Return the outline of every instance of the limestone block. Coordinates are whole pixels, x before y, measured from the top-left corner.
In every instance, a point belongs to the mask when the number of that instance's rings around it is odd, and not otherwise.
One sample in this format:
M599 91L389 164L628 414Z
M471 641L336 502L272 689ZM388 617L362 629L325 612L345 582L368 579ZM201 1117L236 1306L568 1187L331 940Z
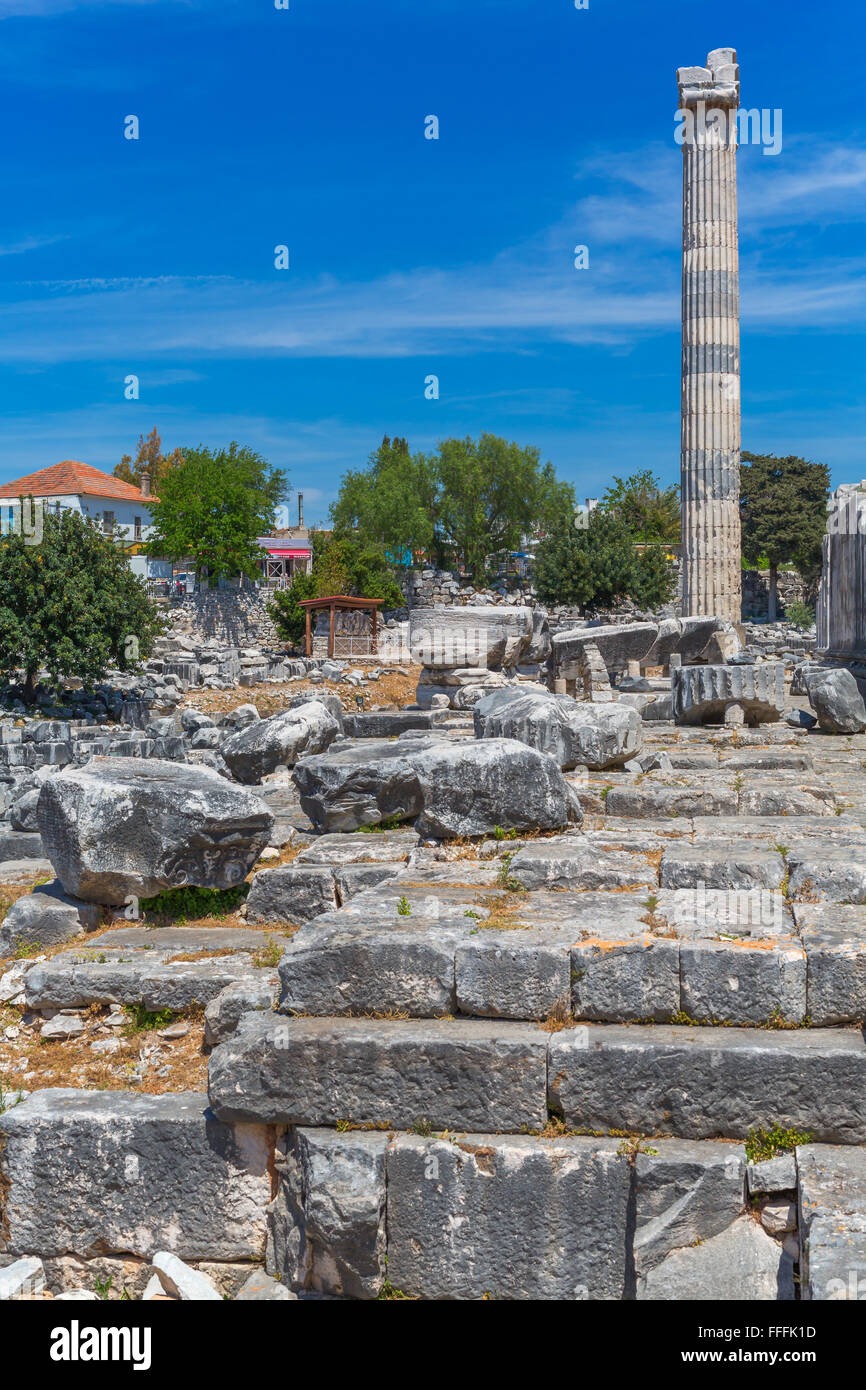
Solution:
M454 1143L399 1134L386 1153L388 1205L388 1278L402 1292L429 1299L472 1300L485 1298L555 1300L622 1299L625 1289L626 1267L625 1231L630 1185L629 1159L617 1153L618 1140L579 1138L544 1141L528 1136L468 1133Z
M112 904L123 903L129 895L148 898L161 890L191 884L223 889L241 883L267 843L274 817L266 805L250 792L234 786L216 773L203 768L141 758L95 758L83 768L65 771L45 782L39 798L39 822L43 842L65 891L88 901Z
M242 1019L234 1034L215 1048L210 1059L209 1088L213 1109L219 1117L308 1126L333 1125L349 1117L354 1123L407 1128L425 1118L434 1129L517 1130L546 1123L546 1034L523 1024L464 1020L447 1021L293 1018L254 1014Z
M46 1089L0 1115L0 1173L7 1188L4 1237L6 1250L11 1254L39 1252L45 1256L125 1254L149 1258L162 1248L189 1260L251 1260L263 1257L266 1209L270 1196L271 1137L263 1126L226 1126L209 1114L206 1097L195 1093L136 1095L125 1092Z
M672 692L675 721L680 724L718 723L723 720L726 708L731 704L742 705L746 723L750 725L777 721L783 712L785 703L784 668L783 663L767 663L760 666L697 666L680 668L672 673Z

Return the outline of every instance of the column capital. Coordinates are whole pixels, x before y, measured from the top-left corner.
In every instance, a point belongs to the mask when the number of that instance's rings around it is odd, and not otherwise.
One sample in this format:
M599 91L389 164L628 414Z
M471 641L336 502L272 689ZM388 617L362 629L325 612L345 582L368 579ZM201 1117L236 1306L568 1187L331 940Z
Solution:
M694 108L702 101L707 109L737 107L739 103L739 73L735 50L731 48L718 48L707 55L706 66L681 67L677 71L677 81L680 108Z

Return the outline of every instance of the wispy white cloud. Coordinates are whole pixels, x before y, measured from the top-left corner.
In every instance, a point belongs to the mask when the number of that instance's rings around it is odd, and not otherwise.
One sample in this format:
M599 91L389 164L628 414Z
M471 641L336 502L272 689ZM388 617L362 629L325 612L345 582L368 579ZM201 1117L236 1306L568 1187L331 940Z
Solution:
M66 234L62 233L55 234L35 235L24 237L19 240L0 244L0 257L24 254L31 251L40 249L67 239Z
M255 355L378 358L445 355L471 351L534 350L546 342L621 345L679 324L678 262L641 264L609 254L596 271L567 271L562 265L530 270L519 261L446 271L426 269L359 282L338 282L329 277L309 283L166 279L96 289L60 288L15 299L6 290L0 360L13 362L112 360L131 372L159 357L190 359ZM866 303L866 263L838 260L811 265L807 278L797 261L783 272L744 262L742 269L742 314L752 330L769 331L796 322L800 328L855 328Z
M331 275L304 279L291 272L256 281L223 276L85 279L7 284L2 291L5 333L0 341L0 360L29 364L107 359L134 373L155 359L186 360L257 355L361 358L430 357L467 352L537 351L550 342L627 347L649 335L675 329L679 321L679 156L675 148L648 147L641 157L590 159L582 166L581 181L588 191L553 224L487 262L447 268L422 267L363 280L340 280ZM818 247L803 274L803 246L829 221L866 216L866 152L847 147L820 153L794 148L790 167L760 156L744 163L740 195L742 323L752 332L828 328L858 332L866 304L866 260L829 256ZM590 269L575 271L571 257L576 243L590 246ZM775 247L770 233L799 230L791 249Z
M755 147L743 147L738 154L738 212L741 238L745 240L770 228L779 230L807 225L817 228L831 222L856 222L866 219L866 149L849 143L830 144L825 137L786 139L781 154L768 158ZM678 244L681 213L681 154L672 143L654 143L638 150L606 151L581 160L575 172L575 181L593 190L579 197L565 224L582 233L582 239L610 246L636 242L665 247Z

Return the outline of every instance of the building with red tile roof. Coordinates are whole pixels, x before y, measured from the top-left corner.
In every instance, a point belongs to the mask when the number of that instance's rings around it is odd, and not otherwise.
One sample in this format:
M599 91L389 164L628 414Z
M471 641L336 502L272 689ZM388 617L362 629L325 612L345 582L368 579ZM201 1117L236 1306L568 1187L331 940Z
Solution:
M0 520L5 525L12 522L13 510L21 497L42 500L47 511L74 510L97 521L105 531L114 533L120 540L133 544L147 540L151 527L150 505L153 500L147 480L143 490L93 466L74 460L64 461L4 484L0 488Z
M6 534L26 523L20 515L20 499L25 498L25 518L28 498L36 504L42 502L43 512L60 514L65 511L74 511L96 522L106 534L110 534L126 549L131 570L143 580L172 578L171 562L150 557L143 547L152 530L151 503L155 500L150 493L149 478L143 477L144 489L137 487L90 465L74 460L65 460L0 486L0 534Z

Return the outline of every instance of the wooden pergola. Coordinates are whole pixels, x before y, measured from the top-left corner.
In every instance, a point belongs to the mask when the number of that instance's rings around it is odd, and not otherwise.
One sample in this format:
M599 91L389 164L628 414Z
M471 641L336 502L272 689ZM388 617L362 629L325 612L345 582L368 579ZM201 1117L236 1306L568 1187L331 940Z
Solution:
M372 613L371 654L375 654L377 645L377 612L384 600L361 598L343 595L336 595L300 601L298 606L306 610L306 625L305 652L308 657L312 656L312 628L311 617L312 611L327 608L329 612L329 625L328 656L332 659L335 655L335 613L339 610L365 610Z

